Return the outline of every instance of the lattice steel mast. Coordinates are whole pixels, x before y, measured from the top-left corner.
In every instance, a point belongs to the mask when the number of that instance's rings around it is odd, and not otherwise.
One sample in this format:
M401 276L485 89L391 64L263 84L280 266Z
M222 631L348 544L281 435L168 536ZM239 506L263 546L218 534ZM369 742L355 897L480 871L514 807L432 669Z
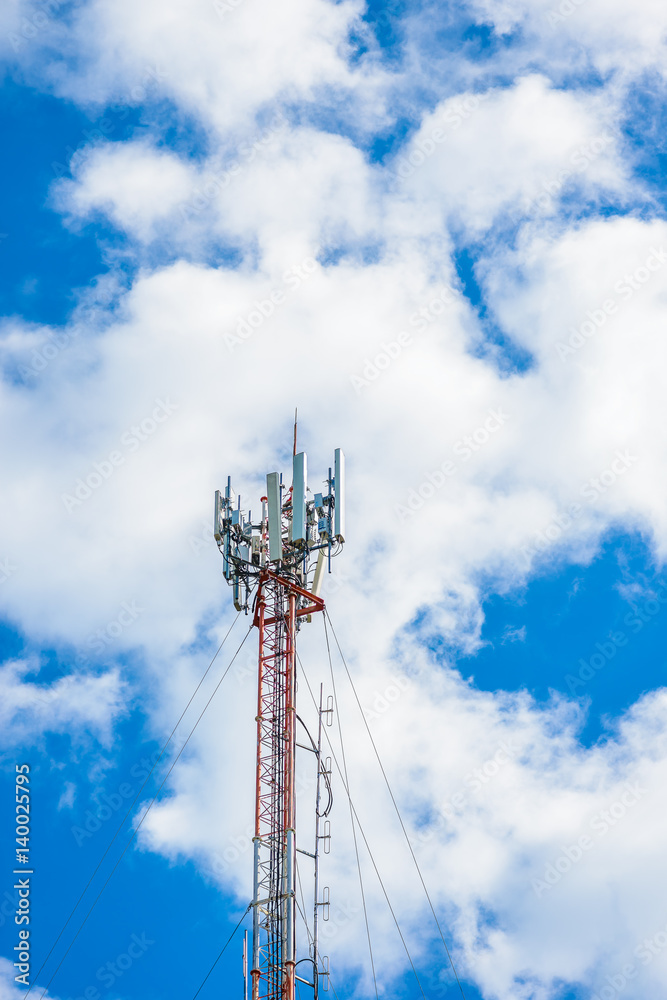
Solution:
M296 980L311 986L317 999L320 978L328 975L327 964L320 959L318 941L318 912L329 903L319 898L319 869L320 841L328 841L328 830L321 834L321 783L323 779L330 791L329 772L321 757L321 730L323 717L330 721L331 707L324 708L320 697L318 743L312 741L318 769L314 852L297 849L295 770L296 736L296 637L301 621L325 608L319 595L325 567L340 550L344 539L344 456L340 448L335 451L333 476L330 467L325 492L308 497L306 453L296 453L296 431L292 486L287 492L277 471L267 475L267 495L261 498L261 519L254 523L233 493L229 477L225 492L216 491L214 534L223 555L223 574L233 588L235 608L248 612L251 593L257 588L253 604L253 622L259 633L254 854L253 921L251 960L252 1000L294 1000ZM309 957L297 959L295 878L297 850L313 859L315 893ZM312 982L297 974L296 967L302 962L312 963Z

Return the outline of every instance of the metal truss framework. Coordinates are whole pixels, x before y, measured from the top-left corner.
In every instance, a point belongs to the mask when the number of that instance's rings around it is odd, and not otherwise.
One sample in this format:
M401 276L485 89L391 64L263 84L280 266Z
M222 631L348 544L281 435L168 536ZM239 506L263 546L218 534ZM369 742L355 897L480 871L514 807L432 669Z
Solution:
M295 826L296 817L295 784L296 712L295 658L297 619L324 609L324 602L295 583L265 569L260 576L254 623L259 631L256 786L252 968L252 1000L294 1000L296 955L295 928L296 908L295 885L296 859Z

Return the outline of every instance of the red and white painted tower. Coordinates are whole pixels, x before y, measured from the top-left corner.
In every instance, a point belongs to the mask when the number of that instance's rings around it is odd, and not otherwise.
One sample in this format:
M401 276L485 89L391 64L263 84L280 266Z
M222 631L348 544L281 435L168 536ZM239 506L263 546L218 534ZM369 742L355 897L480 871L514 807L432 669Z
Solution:
M320 808L322 780L330 788L329 773L321 757L322 720L333 712L319 705L319 731L317 743L309 736L317 762L317 786L314 848L311 852L296 846L296 640L300 623L325 608L319 595L325 568L330 568L331 558L341 550L344 539L344 457L340 448L335 451L333 476L330 468L323 493L309 494L305 454L294 449L292 487L287 491L278 472L267 474L267 495L261 498L261 517L255 522L241 507L241 497L235 498L229 478L224 494L216 491L214 533L223 555L223 574L233 588L235 608L249 612L251 605L259 637L254 851L253 932L251 955L252 1000L294 1000L296 981L312 986L317 999L320 980L328 975L327 963L320 958L318 947L318 916L328 900L319 898L319 844L329 836L320 832L324 814ZM314 904L308 956L297 956L296 923L296 851L311 858L314 864ZM302 975L310 965L311 977Z

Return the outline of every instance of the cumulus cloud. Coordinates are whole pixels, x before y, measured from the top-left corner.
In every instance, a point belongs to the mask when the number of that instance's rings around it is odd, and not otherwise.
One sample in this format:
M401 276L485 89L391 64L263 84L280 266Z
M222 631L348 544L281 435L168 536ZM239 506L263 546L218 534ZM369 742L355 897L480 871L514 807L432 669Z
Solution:
M11 960L0 956L0 996L1 1000L20 1000L20 997L25 995L25 988L14 982L14 977L16 973ZM45 997L49 996L48 992Z
M532 75L520 79L515 86L478 93L461 94L442 102L435 111L425 117L408 147L401 153L394 168L405 189L422 202L431 197L436 211L442 212L476 232L488 229L497 213L510 209L518 221L532 214L553 215L562 196L577 191L580 197L600 197L604 192L623 197L627 184L625 171L617 153L617 137L607 105L593 97L552 88L544 77Z
M338 111L347 99L365 128L386 118L382 71L348 63L347 33L359 6L295 0L289 12L261 4L143 4L139 12L97 0L79 7L67 37L77 60L48 65L51 84L83 104L123 99L150 79L176 110L160 106L150 138L93 145L53 191L54 203L72 223L106 217L131 243L141 266L127 288L108 277L83 295L70 323L59 331L7 320L1 338L0 416L16 430L0 444L5 535L0 552L14 567L1 581L4 612L35 639L116 655L142 646L147 690L163 681L151 710L154 730L162 735L189 696L205 656L182 649L218 636L231 615L210 526L211 495L230 472L249 507L258 503L265 471L289 468L292 407L297 404L314 487L325 476L333 447L343 445L349 460L349 538L328 596L374 734L406 815L418 858L454 938L456 958L489 998L550 997L563 980L596 988L619 956L640 963L632 948L662 927L655 889L661 878L664 692L650 693L624 716L610 741L585 751L578 742L583 710L560 698L541 708L525 694L481 693L424 651L427 640L446 637L470 654L478 649L485 593L521 585L548 560L590 561L609 527L642 528L661 559L667 545L662 417L665 375L660 349L667 276L665 223L658 219L590 215L605 198L627 206L641 193L612 120L620 105L618 91L563 90L535 71L437 100L401 151L382 167L351 139L308 117L314 101ZM253 742L252 654L246 651L170 782L170 797L148 815L143 848L195 858L209 877L247 897ZM123 685L117 670L39 686L23 662L1 668L7 723L23 738L16 714L29 710L36 729L86 727L106 741L122 711ZM349 691L342 704L360 816L418 954L425 909L362 726ZM481 351L487 332L476 303L466 296L455 263L462 236L478 242L473 272L488 314L531 361L523 367L502 364L498 350ZM351 848L339 778L340 833L329 871L343 905L356 907ZM168 115L197 117L207 131L197 158L163 142L160 122ZM371 869L364 863L388 975L401 974L405 966ZM603 66L617 42L594 34L597 0L586 0L570 18ZM363 964L357 916L342 920L330 948L349 969ZM518 2L475 7L505 33L533 16ZM317 632L303 630L303 659L318 685ZM638 64L653 54L644 27L627 30ZM644 997L661 988L658 963L641 980ZM496 228L509 218L517 233L502 243ZM158 246L171 263L155 265L146 249Z
M143 244L158 236L183 249L224 241L250 257L256 247L269 261L279 253L320 253L331 247L383 255L400 238L416 241L441 230L444 220L479 236L504 212L514 223L554 216L565 197L624 203L641 193L622 160L619 134L612 121L614 110L597 97L554 89L543 76L530 75L518 80L514 86L446 99L422 119L419 130L386 170L371 165L350 139L326 134L312 128L294 128L282 112L230 149L218 149L202 162L188 160L143 142L111 143L92 148L83 159L78 155L74 178L54 185L55 202L74 219L98 211Z
M126 603L142 609L118 634L118 643L145 646L151 672L196 635L199 624L228 604L208 523L211 493L231 470L245 497L260 496L262 471L288 462L289 412L276 424L287 397L298 403L314 481L324 476L332 447L342 443L350 457L350 539L344 558L345 583L332 598L332 607L370 703L392 683L384 668L397 631L420 615L419 630L407 634L402 672L419 656L419 640L449 634L473 652L481 625L479 578L482 572L502 589L527 579L533 563L545 556L591 559L597 538L612 524L647 523L661 546L662 515L645 490L661 466L663 445L649 418L625 421L643 378L643 358L628 352L601 380L584 352L601 348L607 329L588 337L573 358L558 356L556 341L612 294L601 246L616 247L618 265L636 270L663 237L662 224L619 219L582 224L573 229L527 227L520 249L480 260L479 279L504 326L536 358L532 369L508 375L470 349L481 334L476 313L458 289L446 231L430 223L426 237L402 205L374 216L387 249L374 261L347 252L337 263L326 259L306 214L273 225L280 201L277 189L247 232L267 231L260 266L216 267L183 262L141 273L92 340L79 337L62 351L57 381L48 369L28 385L4 382L1 406L19 431L5 446L4 462L15 471L4 491L23 565L4 585L5 606L22 627L51 639L84 642L118 620ZM450 914L462 959L475 955L473 974L494 996L484 954L504 964L502 996L514 996L524 969L547 991L556 972L547 955L534 960L523 944L537 903L528 874L559 855L559 838L572 837L607 800L594 791L601 782L612 804L642 763L638 748L617 780L607 757L592 757L590 784L578 789L576 726L561 704L546 714L525 700L474 694L430 663L423 672L442 688L426 726L415 702L398 746L408 746L411 780L389 753L401 801L410 803L415 772L422 790L413 824L428 831L439 802L453 792L441 776L482 765L523 725L530 731L529 753L502 773L517 773L519 803L533 792L544 802L555 781L578 802L570 826L547 822L537 848L495 803L456 833L456 858L473 841L484 864L461 861L459 879L427 845L429 879ZM250 816L252 705L251 685L240 697L229 699L227 724L210 720L174 778L171 798L148 822L145 844L166 854L198 857L207 873L248 892L228 860L247 835L213 804L209 828L226 831L222 851L192 821L191 799L205 761L227 762L244 746L247 766L206 773L239 815ZM643 322L659 322L663 281L659 268L613 320L633 330L641 307ZM585 979L602 959L592 938L570 961L567 976ZM450 724L451 743L440 738L448 704L454 714L478 713L481 723L466 734ZM420 901L407 878L392 888L406 913L420 913ZM374 173L349 151L357 197L362 200ZM500 884L511 899L517 869L528 897L510 913L502 907ZM486 928L479 898L497 908L503 932L494 936ZM370 761L355 747L359 788L371 788ZM189 670L158 710L187 700ZM334 879L352 897L346 848ZM353 920L338 939L359 963ZM566 531L556 519L576 501L582 510ZM438 747L410 741L419 717L419 733L433 731ZM376 891L371 893L380 926L390 931ZM310 204L325 220L333 210L310 194ZM308 156L298 140L275 157L291 155ZM389 866L389 841L379 848L382 871ZM393 951L388 970L401 971L400 953ZM605 407L605 421L590 407L592 398ZM451 769L453 746L459 746L460 768ZM55 419L47 425L40 416L46 403ZM247 726L242 730L239 709L247 700ZM39 517L45 533L37 540L32 526ZM660 368L651 405L659 406ZM12 352L21 329L13 327ZM235 433L221 435L232 419Z
M550 997L563 985L580 983L594 991L629 963L643 976L628 988L628 996L658 995L664 987L659 962L648 968L642 943L665 929L659 894L653 893L648 907L642 888L659 878L663 817L661 790L667 758L664 745L665 691L648 695L623 718L610 741L585 751L576 739L585 714L561 698L539 709L526 694L481 694L450 670L439 669L409 641L392 663L368 648L361 655L366 669L354 664L359 699L407 823L411 844L454 953L459 973L475 980L486 997ZM150 813L142 834L143 845L175 857L196 857L204 876L236 889L241 900L249 899L252 846L252 657L238 667L198 736L194 755L174 779L173 796ZM437 932L353 696L337 663L340 706L354 806L410 948L420 965L429 953L446 965ZM355 860L341 772L341 755L335 725L330 734L336 804L332 824L334 850L323 862L323 883L332 885L332 928L325 928L325 945L338 975L367 965ZM363 840L358 834L376 958L387 976L403 973L405 957ZM306 762L300 775L301 815L300 842L308 847L313 834L308 803L313 794L313 776ZM310 686L316 692L327 671L318 667L314 637L304 635L303 661ZM219 792L210 806L211 824L198 822L198 805L213 785ZM308 687L302 674L301 713L313 716ZM308 870L302 858L301 882L308 887Z
M533 43L539 38L542 58L555 57L565 49L578 50L577 65L584 66L584 59L603 72L618 72L623 76L631 77L651 67L663 73L665 68L664 39L667 28L667 18L664 7L656 0L642 0L630 10L621 0L609 3L602 0L539 0L535 3L524 0L472 0L470 7L487 23L491 23L500 34L506 35L519 29L527 34Z
M100 676L69 674L49 684L37 684L30 677L36 673L36 665L27 661L10 660L0 666L0 689L2 693L2 721L4 738L9 745L21 745L39 738L44 733L69 733L76 736L91 732L102 744L108 744L112 737L115 723L124 712L126 686L115 669Z
M94 210L105 211L118 228L147 240L156 222L170 214L175 204L184 200L189 192L189 178L187 169L175 156L149 148L144 141L131 143L115 143L91 149L80 170L80 184L74 185L72 181L63 181L53 195L58 205L84 217Z
M17 970L14 967L12 961L0 956L0 1000L20 1000L20 997L25 996L25 987L15 983L14 978ZM45 989L43 994L44 1000L55 1000L54 995ZM40 989L39 985L35 983L35 989Z
M321 0L295 0L281 10L267 2L228 3L223 0L196 0L192 3L179 0L166 9L159 3L147 3L139 12L130 4L97 0L80 8L75 14L68 38L68 49L77 71L72 74L68 61L59 62L56 53L49 72L60 91L84 104L142 101L153 81L160 96L168 98L187 114L203 121L209 130L230 130L240 127L260 109L278 99L316 101L322 92L339 92L342 106L345 93L365 79L347 66L348 30L362 9L357 1L334 4Z

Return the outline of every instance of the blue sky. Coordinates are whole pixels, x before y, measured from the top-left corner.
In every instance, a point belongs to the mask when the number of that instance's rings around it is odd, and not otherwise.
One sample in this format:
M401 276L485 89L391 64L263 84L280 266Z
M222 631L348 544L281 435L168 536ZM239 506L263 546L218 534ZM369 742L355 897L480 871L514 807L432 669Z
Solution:
M295 405L315 491L338 445L349 461L349 538L324 594L468 1000L652 1000L665 994L664 879L667 583L664 311L667 298L664 125L667 15L654 0L562 0L463 0L455 3L292 0L280 10L265 0L11 2L0 13L2 160L0 327L3 528L0 548L1 796L11 806L15 764L30 763L33 810L32 974L36 973L137 793L138 801L30 994L56 1000L133 1000L193 995L248 903L252 861L246 832L252 817L254 635L250 637L172 773L173 749L140 786L234 618L209 524L212 495L230 473L252 509L267 471L288 469ZM458 993L341 662L334 657L353 798L428 998ZM374 998L345 793L338 779L332 853L323 864L335 916L325 937L338 997ZM380 997L420 997L370 861L361 853ZM0 811L5 862L0 911L0 1000L24 995L13 979L12 808ZM240 930L199 996L242 996ZM245 634L241 620L177 733L177 751ZM300 635L303 665L312 684L328 683L323 628L315 622ZM160 795L65 958L64 952L163 778ZM309 838L309 798L304 792L300 836ZM122 976L106 967L128 955Z

